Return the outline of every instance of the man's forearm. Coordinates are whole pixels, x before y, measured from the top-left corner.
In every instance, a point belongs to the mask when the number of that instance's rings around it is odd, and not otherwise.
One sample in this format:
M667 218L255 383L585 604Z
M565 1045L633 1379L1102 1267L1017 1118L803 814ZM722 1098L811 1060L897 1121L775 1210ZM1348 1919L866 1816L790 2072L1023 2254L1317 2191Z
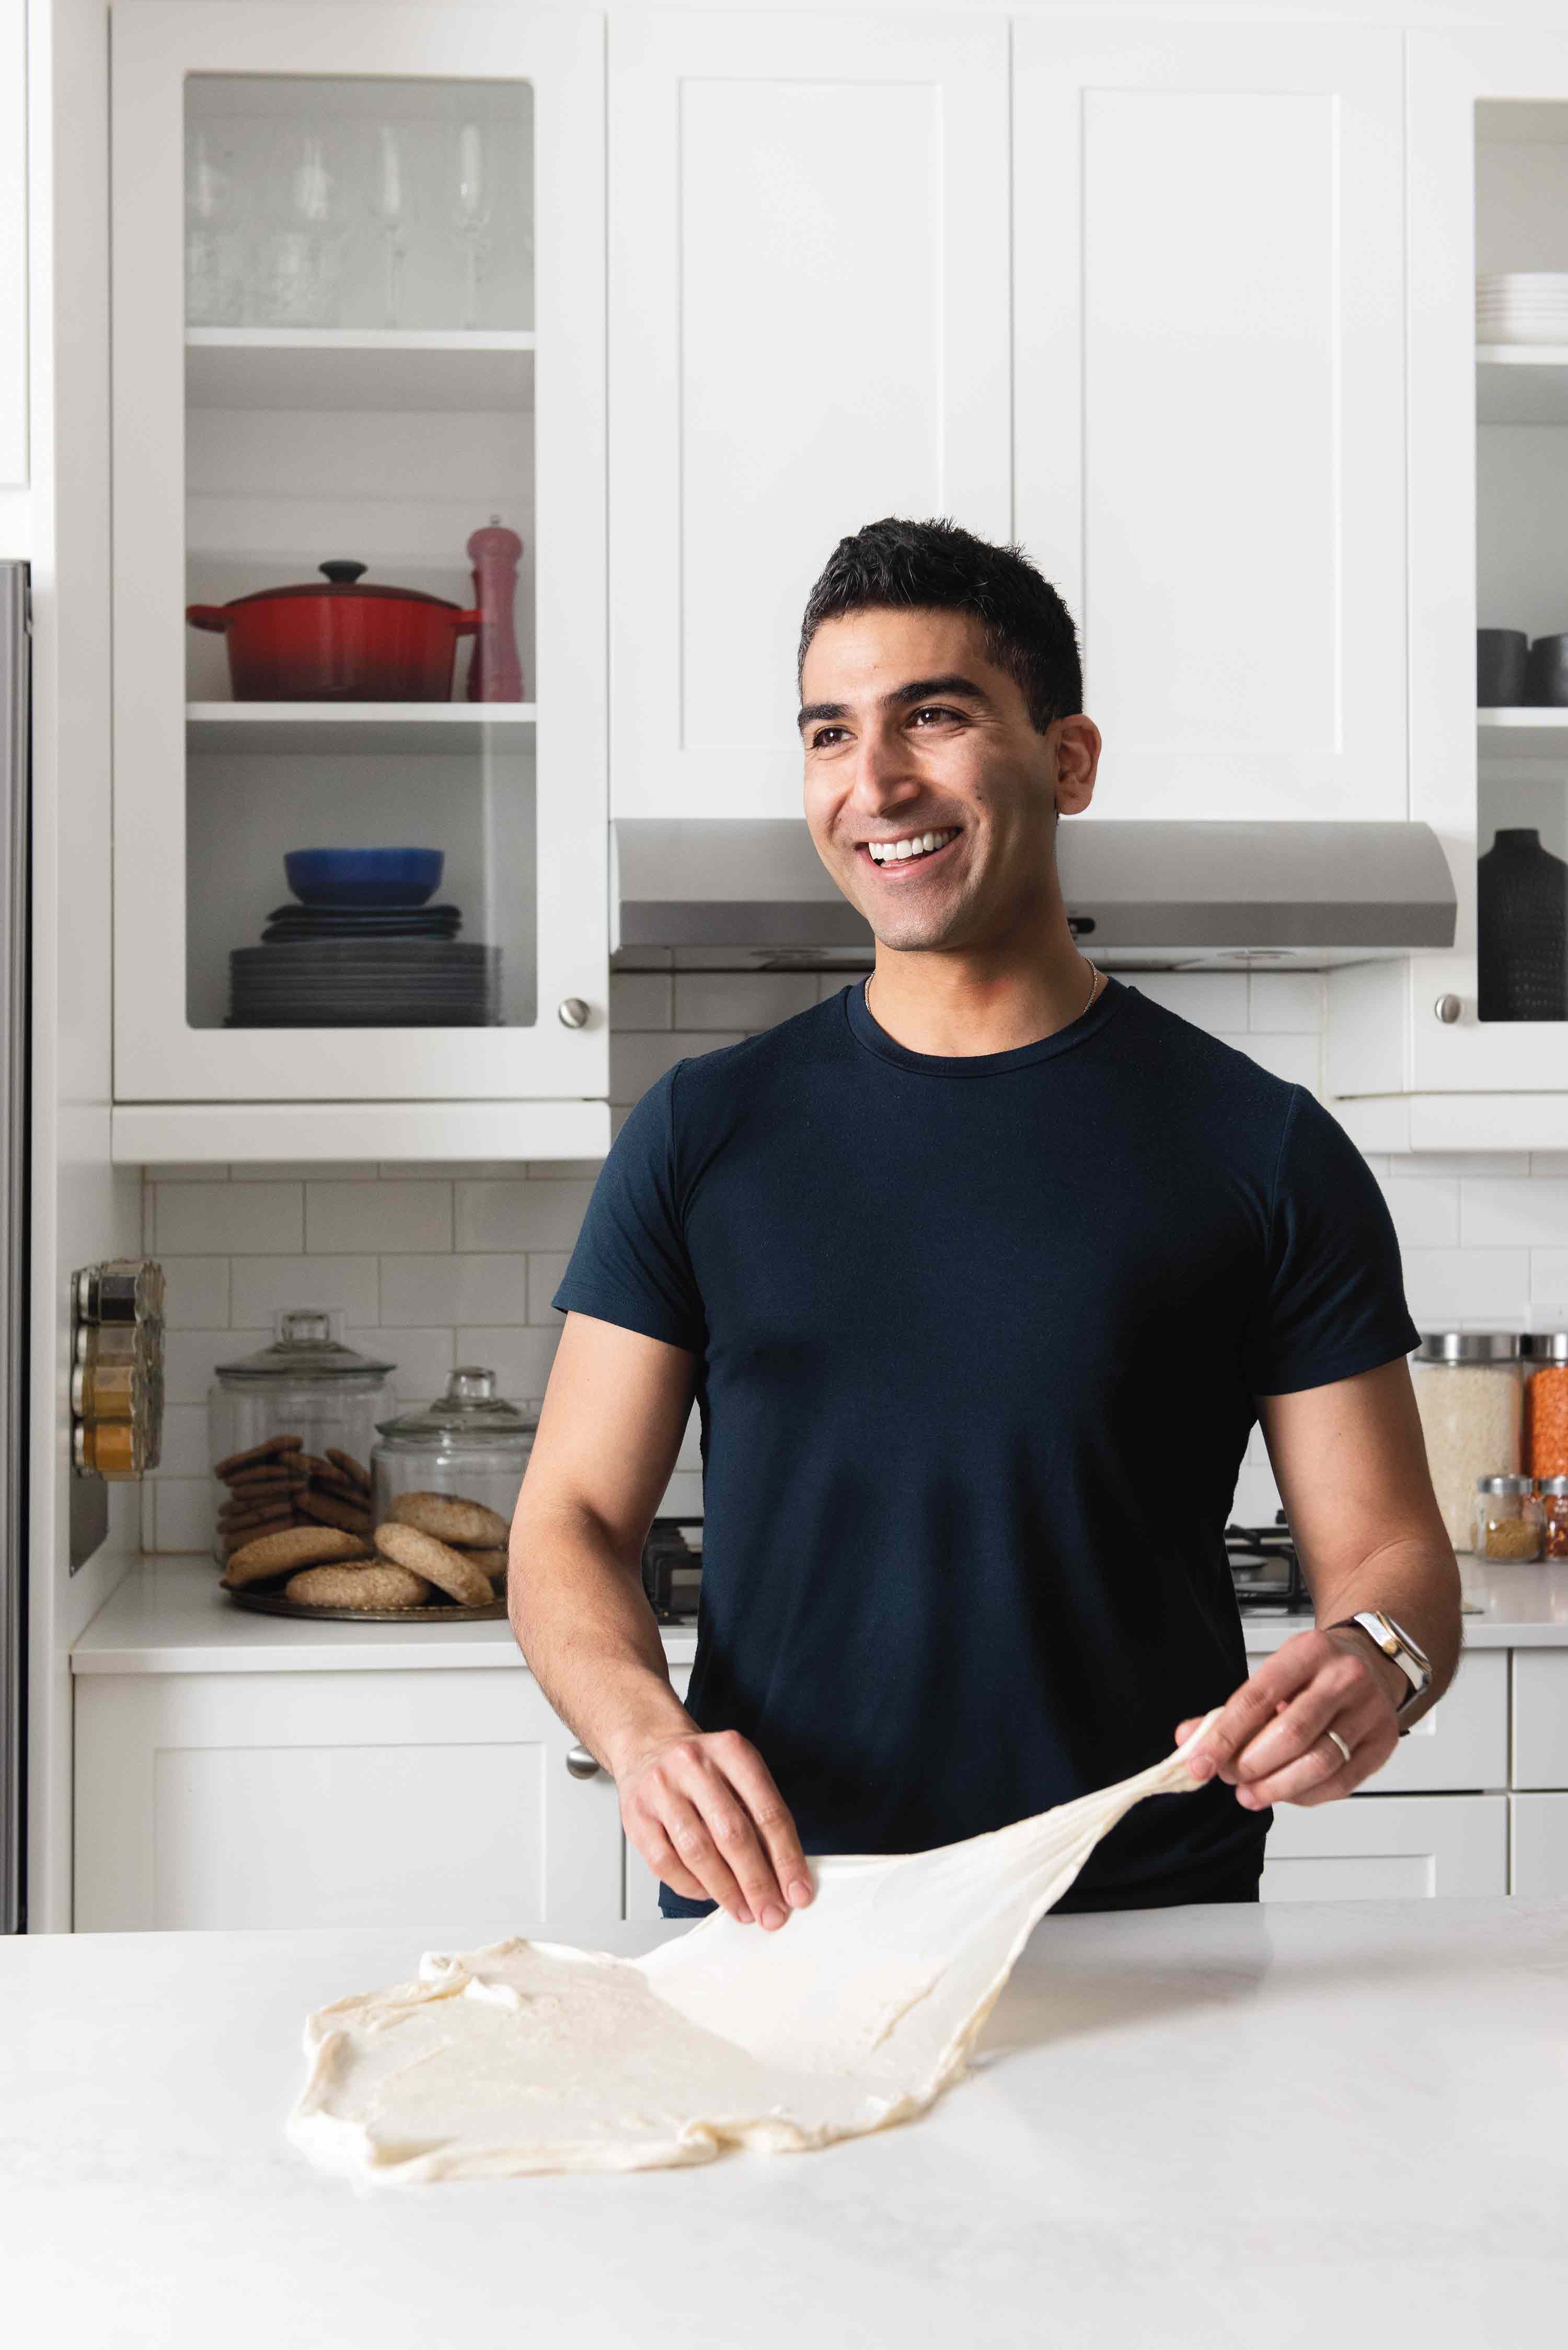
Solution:
M627 1760L662 1737L677 1737L695 1725L671 1688L656 1618L641 1587L638 1563L621 1558L607 1528L584 1513L543 1512L521 1506L513 1528L508 1583L510 1617L520 1648L552 1705L599 1762L618 1778Z
M1425 1696L1402 1707L1400 1728L1429 1709L1450 1684L1459 1663L1461 1636L1460 1587L1458 1565L1450 1545L1423 1538L1410 1538L1389 1543L1369 1555L1329 1588L1320 1575L1311 1576L1317 1625L1324 1629L1369 1608L1385 1613L1409 1633L1428 1658L1432 1670L1431 1685ZM1401 1669L1377 1653L1360 1633L1350 1635L1360 1651L1372 1656L1397 1704L1410 1686Z

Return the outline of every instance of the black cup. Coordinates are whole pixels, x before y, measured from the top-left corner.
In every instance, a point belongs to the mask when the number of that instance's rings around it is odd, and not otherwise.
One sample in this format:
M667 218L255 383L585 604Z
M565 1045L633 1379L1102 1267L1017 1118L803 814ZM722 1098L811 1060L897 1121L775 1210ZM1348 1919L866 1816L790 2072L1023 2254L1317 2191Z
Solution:
M1524 699L1529 704L1543 706L1568 706L1568 633L1559 633L1534 639L1531 644L1526 665Z
M1528 639L1525 631L1507 629L1477 629L1477 691L1478 708L1515 707L1525 700Z

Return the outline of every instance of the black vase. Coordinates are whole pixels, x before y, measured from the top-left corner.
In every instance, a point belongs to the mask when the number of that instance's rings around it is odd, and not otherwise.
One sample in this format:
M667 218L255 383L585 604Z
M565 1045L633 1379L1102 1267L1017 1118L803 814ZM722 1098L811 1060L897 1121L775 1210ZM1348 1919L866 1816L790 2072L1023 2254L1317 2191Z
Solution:
M1478 859L1478 1014L1480 1021L1568 1020L1568 865L1542 847L1536 827L1498 829L1492 847Z

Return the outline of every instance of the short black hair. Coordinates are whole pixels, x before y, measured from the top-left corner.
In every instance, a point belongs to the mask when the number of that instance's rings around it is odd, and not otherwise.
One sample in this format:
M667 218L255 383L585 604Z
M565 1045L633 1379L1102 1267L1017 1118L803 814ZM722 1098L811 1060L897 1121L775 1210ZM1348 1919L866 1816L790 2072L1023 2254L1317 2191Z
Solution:
M1035 730L1043 733L1056 718L1082 711L1082 667L1075 626L1061 597L1017 546L990 544L949 519L913 520L890 516L870 523L839 541L812 589L805 608L797 653L797 690L809 644L823 622L868 609L940 609L971 613L983 627L987 660L1016 681Z

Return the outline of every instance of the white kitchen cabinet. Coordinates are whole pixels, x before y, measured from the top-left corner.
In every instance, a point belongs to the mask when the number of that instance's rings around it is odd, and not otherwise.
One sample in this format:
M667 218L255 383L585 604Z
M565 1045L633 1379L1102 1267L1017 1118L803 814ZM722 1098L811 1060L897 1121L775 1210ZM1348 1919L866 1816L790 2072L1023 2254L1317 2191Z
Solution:
M0 491L24 486L28 481L28 332L27 50L26 0L0 0Z
M1511 1783L1521 1790L1568 1789L1568 1649L1539 1649L1518 1650L1513 1659L1513 1740Z
M1568 1898L1568 1792L1517 1794L1511 1798L1511 1838L1510 1891L1521 1898Z
M615 1788L605 1773L579 1779L566 1766L575 1740L524 1671L398 1670L81 1676L76 1682L76 1929L82 1930L324 1927L462 1918L538 1918L586 1939L621 1913L621 1841Z
M1263 1900L1376 1899L1506 1894L1508 1890L1509 1797L1501 1794L1375 1795L1309 1808L1282 1805L1275 1809L1262 1884Z
M1504 1650L1477 1650L1466 1656L1459 1672L1445 1696L1400 1739L1390 1760L1353 1800L1374 1795L1481 1791L1505 1788L1509 1783L1509 1655ZM1248 1650L1248 1671L1255 1669L1268 1652Z
M1412 32L1407 39L1410 809L1440 836L1459 898L1454 951L1329 973L1326 1083L1337 1112L1364 1149L1549 1149L1568 1147L1568 1021L1479 1018L1476 865L1501 828L1534 828L1547 851L1568 858L1568 712L1524 707L1478 711L1476 628L1517 627L1533 637L1568 628L1560 546L1568 515L1568 349L1477 344L1476 275L1568 269L1568 37L1494 25L1471 30Z
M594 13L499 6L375 6L358 0L119 0L113 12L116 1040L117 1154L240 1157L408 1155L589 1155L607 1145L607 837L606 829L603 24ZM451 698L417 701L236 699L222 636L188 624L185 609L315 578L328 560L367 566L372 582L476 605L471 533L499 521L523 540L515 608L521 698L466 700L472 633L460 638ZM289 849L394 845L441 849L441 899L460 907L462 946L493 950L491 993L459 1017L427 970L397 1012L373 980L339 1025L232 1024L233 950L258 951L264 922L288 897L282 859ZM428 1106L459 1105L455 1142ZM287 1113L269 1150L268 1107Z
M1003 15L680 10L618 13L609 46L609 234L611 770L614 813L622 816L797 816L802 798L794 663L807 590L839 537L880 515L949 515L990 538L1011 536L1007 148L1008 27Z
M1013 24L1015 504L1018 536L1081 621L1087 707L1106 736L1095 811L1114 817L1404 818L1406 812L1401 49L1396 29L1255 22L1119 22L1086 15L1079 21L1025 18Z

